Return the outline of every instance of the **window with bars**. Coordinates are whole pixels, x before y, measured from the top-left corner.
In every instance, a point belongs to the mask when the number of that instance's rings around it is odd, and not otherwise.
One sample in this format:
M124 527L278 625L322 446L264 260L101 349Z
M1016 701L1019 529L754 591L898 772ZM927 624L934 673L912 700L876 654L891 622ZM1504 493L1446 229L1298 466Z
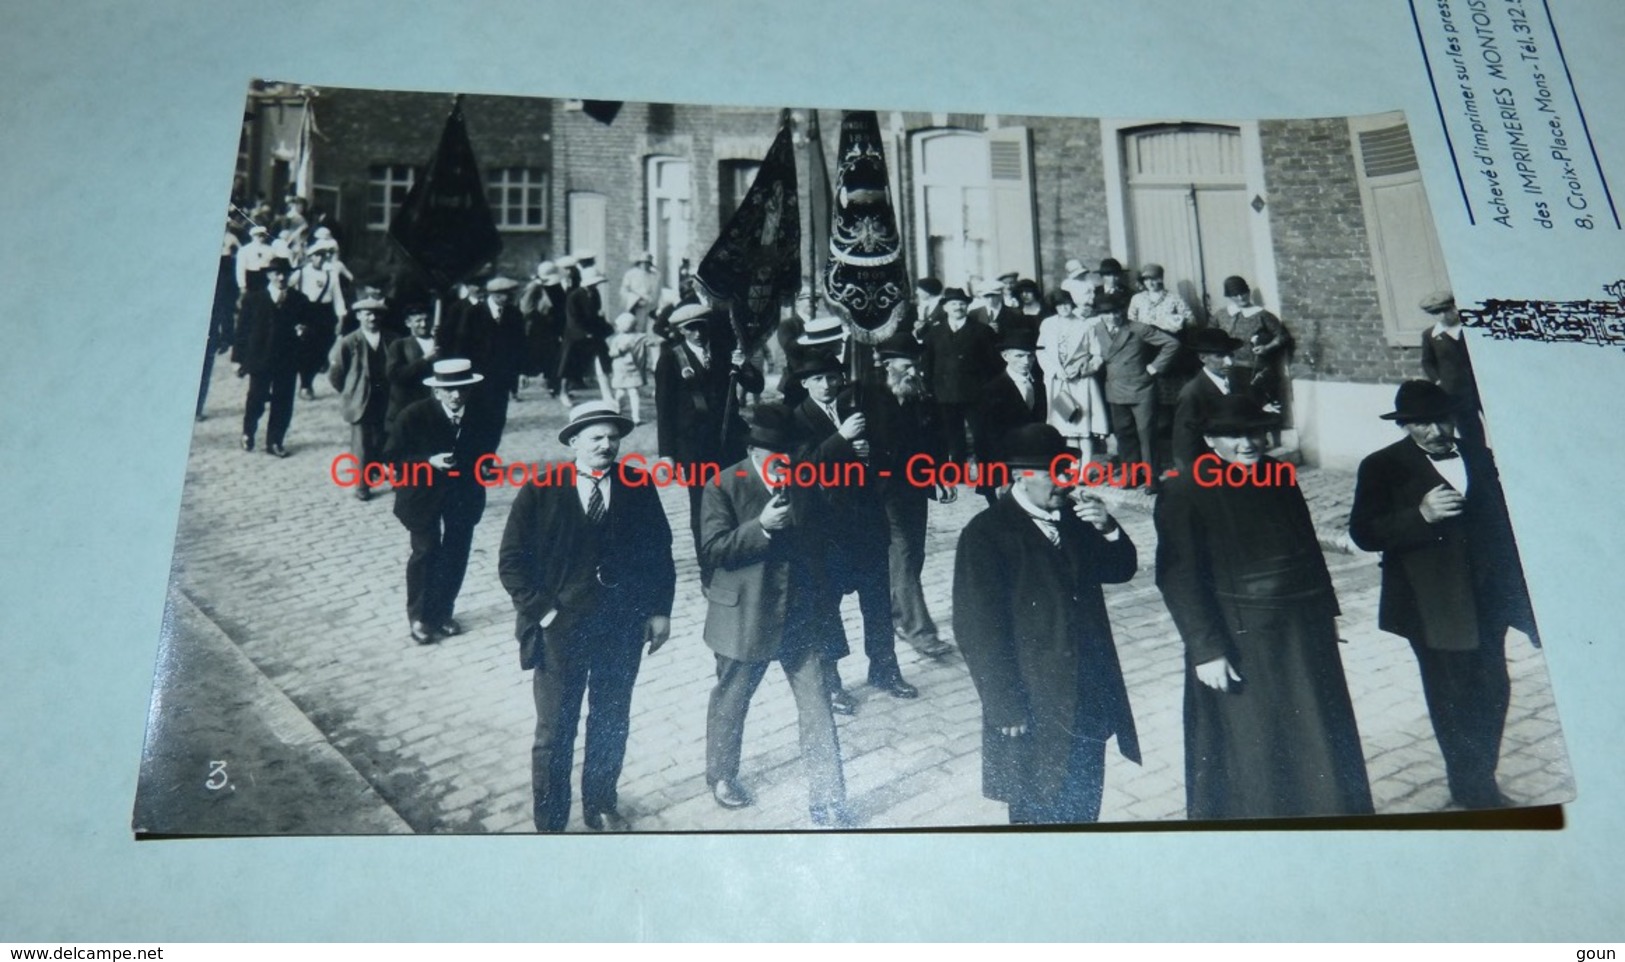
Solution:
M510 167L489 171L486 182L487 198L496 224L500 229L517 230L545 230L547 225L546 182L545 173L540 168Z
M367 203L367 225L369 229L386 230L395 213L399 209L416 178L416 169L409 165L376 165L369 168Z

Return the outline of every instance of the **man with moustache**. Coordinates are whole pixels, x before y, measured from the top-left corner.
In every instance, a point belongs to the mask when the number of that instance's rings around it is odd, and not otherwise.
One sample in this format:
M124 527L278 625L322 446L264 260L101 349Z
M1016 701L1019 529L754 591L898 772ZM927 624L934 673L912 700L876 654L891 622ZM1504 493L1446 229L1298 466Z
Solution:
M446 358L433 362L433 374L422 382L434 392L432 398L414 403L401 412L390 432L384 457L393 464L427 464L433 472L431 481L397 487L392 511L409 533L412 551L406 567L407 607L411 637L419 644L429 644L445 636L456 636L463 630L452 614L465 575L475 527L483 514L487 492L477 479L475 467L480 458L496 451L495 436L473 390L484 379L466 358Z
M1371 814L1373 805L1358 731L1338 649L1338 604L1306 503L1294 480L1288 484L1265 453L1264 437L1279 421L1247 396L1229 395L1217 401L1199 427L1212 451L1199 461L1241 469L1253 482L1205 484L1189 471L1171 480L1153 510L1157 536L1156 582L1185 646L1184 712L1187 817L1201 819Z
M381 299L368 297L357 301L352 308L360 326L335 343L329 365L329 383L339 395L341 416L351 425L351 453L364 465L380 461L387 437L385 423L390 392L387 374L387 350L394 336L380 329L380 313L386 305ZM371 490L365 482L356 485L355 498L364 501L370 500Z
M1137 569L1136 547L1096 497L1069 499L1050 471L1055 459L1071 452L1054 426L1038 423L1021 426L1009 436L1004 455L1016 478L1008 492L964 527L956 551L953 587L953 627L983 708L983 792L988 798L1008 802L1011 824L1094 822L1098 818L1104 782L1105 743L1115 735L1122 756L1139 763L1139 744L1101 587L1130 580Z
M516 496L499 552L499 575L516 608L521 669L532 670L537 722L532 754L534 818L538 832L559 832L567 826L571 803L570 774L583 697L588 705L582 796L584 822L591 831L629 832L632 826L618 808L617 784L625 757L633 690L644 644L652 656L667 641L676 580L670 527L647 472L616 464L621 439L634 426L611 401L578 404L558 436L574 452L574 485L524 487Z
M906 476L910 459L922 455L934 464L946 457L947 443L935 403L927 396L918 363L922 349L912 335L901 330L875 347L883 374L876 388L865 392L863 407L869 444L869 466L875 475L869 480L878 490L885 512L889 536L888 566L893 624L898 635L924 656L938 659L953 651L953 646L941 639L924 597L921 580L925 556L929 501L950 504L957 496L956 488L909 483Z
M513 292L519 284L508 277L495 277L485 283L483 299L464 310L457 325L448 329L445 338L445 355L468 358L485 380L481 387L483 415L489 419L494 444L500 443L506 421L509 399L517 396L519 372L527 350L523 317L512 302Z
M791 413L776 403L756 407L747 439L748 457L722 471L718 486L704 488L703 562L715 572L706 591L708 605L703 638L715 654L717 683L710 696L706 730L706 778L717 804L731 810L752 804L753 799L738 780L745 720L750 701L772 661L781 663L796 703L800 750L809 784L809 815L814 826L850 827L838 740L820 656L830 632L841 632L838 597L826 586L823 542L807 511L810 490L788 485L789 458L798 441Z
M1005 367L983 387L975 421L976 453L979 464L1000 463L1006 437L1021 425L1044 422L1049 415L1043 380L1035 372L1034 358L1038 338L1030 331L1018 328L1006 331L998 342L999 353ZM997 498L997 488L984 482L977 487L992 504Z
M238 333L231 353L239 376L247 376L248 384L240 447L245 451L253 451L260 418L269 406L265 452L280 459L289 456L283 444L291 419L298 372L300 339L316 321L309 301L290 285L291 263L284 258L272 258L264 268L265 287L245 292Z
M816 352L801 358L795 371L809 395L794 411L794 422L801 439L798 461L836 466L836 477L851 477L843 466L862 462L864 483L829 486L814 492L812 519L825 542L820 552L828 564L831 582L837 594L858 593L870 685L903 700L917 697L918 689L903 680L897 658L890 597L889 556L889 528L879 488L873 482L866 417L863 411L868 386L862 385L844 393L843 365L832 353ZM844 632L831 636L823 654L825 674L833 709L844 716L856 713L856 702L841 683L837 662L850 652Z
M1494 460L1487 448L1468 436L1455 436L1461 402L1437 384L1413 379L1399 386L1392 412L1381 417L1397 422L1407 436L1365 458L1359 466L1349 532L1359 548L1384 554L1378 627L1408 640L1417 659L1426 700L1444 763L1453 803L1468 808L1496 808L1510 805L1494 779L1511 692L1504 647L1508 627L1516 627L1538 646L1539 638Z

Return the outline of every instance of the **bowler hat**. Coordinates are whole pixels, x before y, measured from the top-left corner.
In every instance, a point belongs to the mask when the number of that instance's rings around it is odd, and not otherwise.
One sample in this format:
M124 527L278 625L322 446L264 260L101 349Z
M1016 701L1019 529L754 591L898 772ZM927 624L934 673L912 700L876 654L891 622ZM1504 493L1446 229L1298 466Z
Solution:
M942 294L944 289L942 283L934 277L927 276L919 279L915 285L916 289L924 291L929 296L938 296Z
M1421 380L1408 380L1401 384L1396 393L1393 412L1381 415L1382 419L1396 421L1402 425L1413 422L1436 422L1450 419L1454 413L1454 405L1449 396L1442 388L1432 382Z
M1011 430L1004 438L1004 462L1011 468L1048 468L1057 457L1070 451L1058 430L1048 423L1028 423Z
M601 423L610 423L616 425L621 436L625 436L634 426L634 422L621 414L617 404L612 401L599 400L580 403L571 408L569 422L559 431L558 440L564 444L569 444L572 437L583 429L591 425Z
M1223 282L1223 296L1228 297L1238 297L1250 294L1250 287L1247 281L1240 276L1232 275L1225 278Z
M896 359L918 360L922 355L923 351L922 347L912 334L906 331L901 330L878 343L875 348L878 359L882 361Z
M1108 274L1119 274L1123 273L1123 268L1120 262L1114 258L1108 257L1101 261L1097 272L1103 275Z
M945 304L956 301L962 303L969 304L970 298L963 289L956 287L948 287L943 290L941 297L941 303Z
M1186 330L1182 337L1185 347L1198 354L1229 354L1241 348L1246 342L1232 336L1218 328L1205 327Z
M1211 436L1241 436L1272 429L1280 424L1279 418L1263 410L1256 400L1243 395L1231 394L1218 399L1198 426L1201 434Z
M432 388L448 388L469 386L483 381L483 375L473 372L471 360L459 358L449 358L433 362L433 375L424 379L422 383Z
M765 403L756 406L751 416L747 438L747 445L776 452L788 452L796 446L797 438L791 413L784 405L773 403Z
M1013 350L1019 350L1031 353L1036 351L1037 345L1037 334L1030 329L1022 327L1010 327L1001 333L996 349L1000 351Z
M829 351L816 350L810 351L795 359L792 368L794 375L803 380L817 376L844 373L844 368L838 357Z
M293 266L288 258L280 256L276 256L269 259L264 268L267 273L282 273L287 274L293 272Z

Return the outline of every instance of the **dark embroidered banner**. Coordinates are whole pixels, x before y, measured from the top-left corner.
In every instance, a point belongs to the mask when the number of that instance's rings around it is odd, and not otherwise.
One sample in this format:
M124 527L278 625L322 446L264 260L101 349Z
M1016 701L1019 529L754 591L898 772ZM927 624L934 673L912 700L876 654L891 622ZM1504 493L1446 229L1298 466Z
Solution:
M843 116L839 145L839 156L825 285L829 300L846 322L854 338L862 343L877 343L894 333L906 312L907 281L897 217L890 194L888 176L877 115L872 111L848 111Z
M389 234L403 254L428 276L432 289L442 294L495 259L503 248L482 184L479 169L467 132L459 100L455 103L422 179L413 184L390 225Z

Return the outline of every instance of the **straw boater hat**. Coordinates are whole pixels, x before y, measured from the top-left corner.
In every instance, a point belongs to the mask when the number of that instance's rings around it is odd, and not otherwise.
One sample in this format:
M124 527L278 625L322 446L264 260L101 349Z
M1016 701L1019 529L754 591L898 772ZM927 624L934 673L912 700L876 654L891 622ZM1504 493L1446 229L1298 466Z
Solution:
M430 377L423 379L423 384L432 388L448 388L469 386L483 381L483 375L473 372L471 360L457 358L449 358L433 362L433 373Z
M269 231L266 226L258 224L254 224L250 226L248 233L251 237L258 236L264 237L269 235Z
M1396 393L1393 412L1381 415L1382 419L1395 421L1402 425L1415 422L1429 423L1447 420L1454 416L1455 408L1448 394L1440 387L1432 382L1420 380L1409 380L1402 383Z
M777 452L787 452L794 449L798 440L791 413L784 405L773 403L765 403L757 406L752 413L747 440L749 446Z
M600 423L610 423L616 425L622 437L633 429L634 423L631 419L622 415L616 403L612 401L599 400L580 403L571 408L569 422L559 431L558 440L562 443L568 445L575 434L589 426Z
M352 310L357 311L380 311L386 308L387 305L385 301L376 297L366 297L359 300L352 305Z
M581 268L581 284L584 288L604 283L606 280L605 276L594 266L589 265L585 267Z
M846 332L839 318L832 316L813 317L805 323L802 334L797 337L796 343L805 346L837 343L846 337Z
M1218 328L1196 328L1188 331L1183 337L1184 346L1197 354L1230 354L1244 346L1245 342L1230 335Z
M982 283L977 292L979 296L987 297L997 295L1002 295L1004 292L1004 286L996 280L990 280Z
M1279 417L1265 412L1255 400L1245 396L1232 394L1218 399L1197 427L1204 436L1237 437L1270 430L1281 424Z
M708 306L698 303L689 303L677 307L670 316L668 323L675 329L679 329L690 324L702 324L708 321L712 313Z
M518 282L510 278L499 276L491 279L484 286L485 291L489 294L509 292L518 287Z

